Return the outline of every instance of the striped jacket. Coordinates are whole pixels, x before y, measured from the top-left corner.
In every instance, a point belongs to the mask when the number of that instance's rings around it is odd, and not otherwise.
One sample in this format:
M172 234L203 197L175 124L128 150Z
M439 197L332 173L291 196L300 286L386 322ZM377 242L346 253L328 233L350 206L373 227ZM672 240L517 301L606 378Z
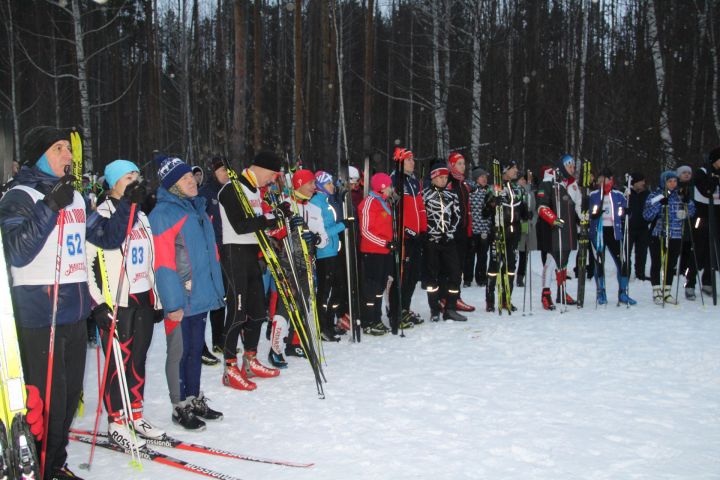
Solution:
M390 252L386 246L387 242L393 240L392 212L387 202L378 193L372 192L359 205L358 214L360 225L360 252L365 253L386 254Z

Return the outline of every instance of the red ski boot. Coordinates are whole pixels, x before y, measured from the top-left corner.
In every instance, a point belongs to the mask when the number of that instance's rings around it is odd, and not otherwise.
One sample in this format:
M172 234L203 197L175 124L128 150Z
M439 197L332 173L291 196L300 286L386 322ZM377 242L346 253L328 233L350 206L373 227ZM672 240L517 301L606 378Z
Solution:
M542 303L544 310L555 310L556 308L552 301L552 297L550 288L543 288L541 296Z
M467 304L460 298L458 298L456 304L456 309L457 311L468 312L474 312L476 309L476 307Z
M237 360L234 359L230 360L226 360L225 369L222 380L223 385L239 390L250 391L255 390L258 386L246 377L245 373L238 368L237 364Z
M242 370L246 378L258 377L261 378L270 378L279 376L281 370L262 365L256 358L256 352L252 351L246 351L243 355L243 366Z

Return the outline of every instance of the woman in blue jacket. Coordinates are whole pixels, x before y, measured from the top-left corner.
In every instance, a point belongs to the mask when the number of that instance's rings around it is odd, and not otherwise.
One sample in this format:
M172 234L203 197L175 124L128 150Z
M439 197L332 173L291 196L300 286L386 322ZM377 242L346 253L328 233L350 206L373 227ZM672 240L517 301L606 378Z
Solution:
M173 408L172 421L189 430L203 430L206 424L200 419L213 420L222 418L222 414L209 408L200 388L201 362L207 313L224 305L224 291L219 260L212 223L206 213L205 198L198 196L197 186L190 167L178 158L157 157L160 167L158 173L161 183L157 196L157 204L149 216L156 255L155 259L156 285L165 313L165 328L167 336L166 374Z
M676 299L671 296L671 289L675 267L682 245L683 224L688 217L692 218L695 214L695 205L692 200L684 201L677 192L678 178L675 171L666 171L661 174L659 188L649 195L645 203L643 214L644 219L649 222L654 222L652 227L650 245L651 261L651 281L653 288L653 297L654 303L661 305L665 303L676 303ZM664 280L661 287L661 268Z
M589 233L591 241L597 260L597 267L595 276L597 289L597 302L602 305L607 304L607 297L605 287L604 256L606 247L609 252L616 266L618 283L618 303L633 305L637 302L628 295L629 261L623 252L625 247L623 242L624 222L627 211L627 200L622 193L613 189L614 180L611 171L605 168L598 178L598 183L601 187L589 195L589 202L590 218Z

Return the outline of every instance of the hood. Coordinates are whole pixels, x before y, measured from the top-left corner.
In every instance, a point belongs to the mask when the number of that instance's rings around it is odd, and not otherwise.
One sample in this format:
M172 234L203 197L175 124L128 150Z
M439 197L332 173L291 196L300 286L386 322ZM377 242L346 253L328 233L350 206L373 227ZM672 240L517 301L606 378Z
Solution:
M157 203L166 202L175 204L185 209L193 208L201 213L205 212L206 201L204 197L198 195L192 198L181 198L169 192L169 191L162 186L158 188L157 195Z
M45 193L51 189L60 178L44 173L34 166L30 167L26 165L23 165L15 178L16 185L25 185Z

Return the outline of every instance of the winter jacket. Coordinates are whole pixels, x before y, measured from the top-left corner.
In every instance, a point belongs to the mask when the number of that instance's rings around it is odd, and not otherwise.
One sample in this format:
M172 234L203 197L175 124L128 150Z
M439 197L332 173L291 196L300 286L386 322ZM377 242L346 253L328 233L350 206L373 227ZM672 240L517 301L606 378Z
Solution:
M205 211L205 199L201 197L181 198L161 187L158 191L158 203L149 216L153 234L155 257L156 284L160 299L166 312L173 312L183 308L185 317L221 308L224 304L224 290L219 261L219 255L211 222Z
M703 229L708 227L709 221L710 197L713 196L714 214L717 230L720 231L720 189L719 185L720 177L720 170L715 170L711 165L696 169L693 175L695 185L694 200L696 206L699 223L696 222L696 228Z
M461 216L458 197L455 193L444 188L439 188L431 184L430 187L423 190L423 199L426 207L427 219L427 235L428 241L435 243L445 243L450 240L457 239L456 235L462 233L458 230L460 223Z
M332 257L337 255L340 249L340 243L339 234L344 231L345 227L344 223L338 221L338 213L335 207L331 204L328 196L322 192L318 192L311 198L310 203L318 209L321 213L325 233L327 237L327 243L323 246L318 246L316 258L320 259Z
M199 191L199 195L206 199L206 212L212 223L215 234L216 242L218 245L222 245L222 221L220 213L220 207L218 197L219 192L223 186L216 179L213 174L210 181L203 186Z
M296 195L292 195L288 200L292 206L292 210L298 215L302 217L304 221L304 226L303 230L309 230L317 234L317 243L314 245L310 245L309 253L314 256L316 255L316 249L327 247L330 241L329 236L325 229L322 209L317 205L312 203L308 200L299 199Z
M392 212L386 200L381 197L378 193L372 192L359 204L358 214L360 229L360 252L365 253L386 254L390 252L386 245L393 239L393 219Z
M496 195L493 189L490 190L485 201L484 216L494 220L495 210L498 200L502 206L503 214L503 223L508 232L520 234L520 226L521 222L527 220L529 217L526 203L524 202L525 192L523 188L516 183L505 182L503 189L500 193Z
M218 195L219 207L223 233L222 244L258 244L256 232L278 223L272 215L264 215L263 208L264 203L260 191L254 184L254 175L247 168L238 178L239 186L253 211L252 213L246 213L245 209L239 198L233 183L229 182L222 187Z
M415 236L420 233L427 232L427 217L422 195L422 190L419 182L414 175L408 175L406 174L404 178L403 213L403 226L406 233L409 230L415 234L410 236ZM391 175L394 184L395 182L396 170Z
M653 193L649 195L646 201L643 213L644 218L649 222L656 221L651 233L654 237L665 237L666 222L666 212L669 223L670 238L674 239L678 239L682 238L683 226L688 215L691 219L695 214L695 203L691 200L686 204L684 203L676 190L670 191L666 208L661 205L660 202L664 197L663 189L656 189Z
M492 227L492 218L484 215L483 211L490 186L481 187L478 185L469 195L470 210L472 219L472 231L473 235L489 235Z
M126 265L124 274L123 287L119 303L119 307L127 307L129 294L132 286L142 281L141 285L148 285L147 289L138 289L136 293L151 290L154 299L156 310L161 308L155 288L155 276L153 268L155 253L151 227L146 215L141 210L131 232L129 250L124 256ZM95 304L106 303L103 290L103 281L99 264L98 249L93 243L87 243L88 281L90 293ZM117 249L103 250L111 300L115 302L123 256L124 245ZM117 200L109 198L97 207L97 213L103 217L108 218L116 211ZM133 244L139 242L137 246Z
M650 192L646 190L639 192L631 190L628 205L629 225L630 231L640 231L644 229L649 229L648 221L644 219L643 214L644 206Z
M603 215L611 215L613 220L612 225L615 239L620 241L623 237L623 233L625 216L627 212L627 202L624 195L620 192L616 190L611 190L608 194L602 195L600 190L595 190L589 194L589 211L591 214L589 222L589 238L594 239L598 238L598 228L603 228L611 226L604 223ZM607 207L608 203L611 205L611 211L602 213L603 208ZM597 218L593 218L594 211L601 215Z
M469 199L471 188L465 180L460 180L451 174L447 186L447 190L455 192L458 197L460 212L460 223L458 229L458 235L465 231L464 235L468 237L472 235L472 222Z
M13 274L13 285L12 294L17 325L27 328L48 327L51 323L53 304L54 271L57 240L56 226L60 217L54 212L41 200L34 200L32 195L40 198L49 192L59 179L34 168L23 166L17 177L15 187L6 193L0 202L0 228L2 232L6 259ZM72 324L86 319L90 312L91 300L86 277L87 262L85 258L86 242L91 242L103 248L112 249L120 247L124 239L130 212L130 204L124 200L119 203L116 213L108 219L90 211L78 192L73 203L79 203L85 208L75 209L70 206L66 210L63 247L62 254L68 256L82 255L82 261L70 264L61 274L61 281L58 292L57 324ZM37 266L47 279L15 281L16 272L39 262ZM70 270L77 272L84 270L82 281L63 283L62 275L71 275ZM49 262L41 258L48 248L52 250L53 258Z
M524 190L523 201L527 206L527 219L522 222L521 227L521 235L518 244L518 250L522 252L537 250L537 240L536 229L537 215L533 214L536 212L536 207L535 194L530 184L526 184L523 188Z
M581 213L581 194L575 178L565 179L557 183L549 170L545 175L543 181L540 185L536 194L538 209L538 214L541 220L538 221L538 242L540 250L569 251L577 248L577 236L578 219ZM543 213L543 209L548 209L565 223L562 228L553 228L548 232L545 228L541 230L540 223L547 227L552 224Z

